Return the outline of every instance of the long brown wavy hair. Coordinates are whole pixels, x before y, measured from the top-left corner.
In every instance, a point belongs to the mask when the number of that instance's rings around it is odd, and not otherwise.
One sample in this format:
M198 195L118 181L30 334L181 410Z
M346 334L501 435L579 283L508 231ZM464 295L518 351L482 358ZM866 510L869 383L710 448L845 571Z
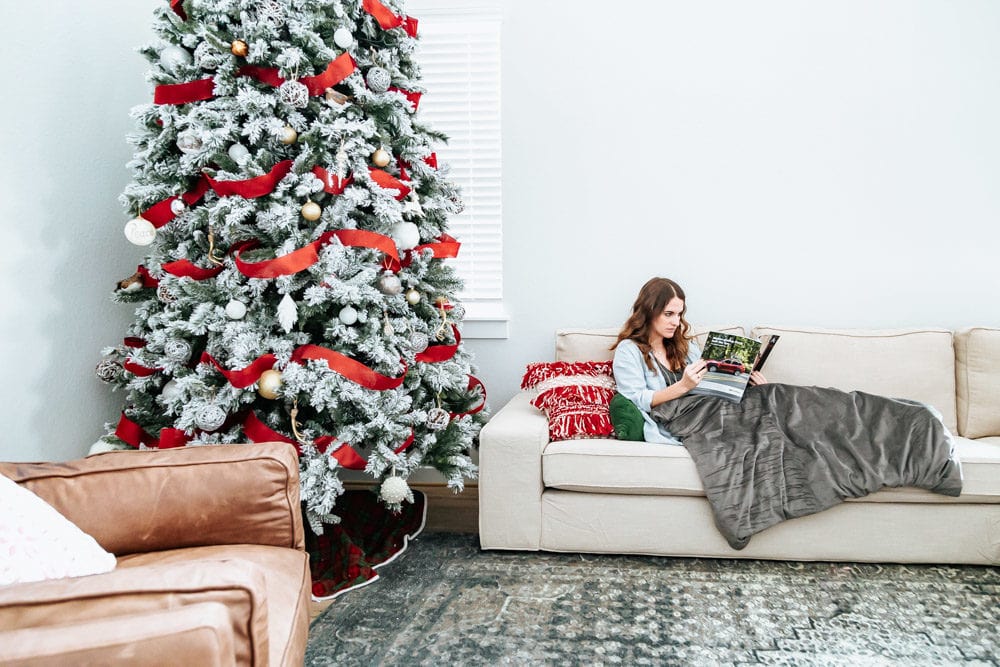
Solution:
M671 299L678 298L685 302L685 306L681 313L679 326L673 337L663 340L670 369L675 371L683 368L686 364L689 345L689 337L690 325L685 318L686 309L686 297L682 288L675 282L667 278L654 277L643 285L633 305L631 314L623 326L615 342L610 349L614 350L620 342L626 339L633 341L640 349L647 366L652 370L653 364L649 354L651 349L649 339L652 323L662 312Z

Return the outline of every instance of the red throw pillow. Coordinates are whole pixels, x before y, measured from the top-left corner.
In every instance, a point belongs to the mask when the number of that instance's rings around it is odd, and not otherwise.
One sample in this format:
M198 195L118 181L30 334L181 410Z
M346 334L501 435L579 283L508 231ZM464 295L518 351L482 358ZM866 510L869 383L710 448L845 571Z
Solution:
M532 405L546 412L549 423L549 436L551 441L579 438L594 438L611 437L614 431L609 414L609 403L615 392L615 385L612 373L612 361L600 362L554 362L529 364L522 380L522 389L534 389L538 394L531 400Z

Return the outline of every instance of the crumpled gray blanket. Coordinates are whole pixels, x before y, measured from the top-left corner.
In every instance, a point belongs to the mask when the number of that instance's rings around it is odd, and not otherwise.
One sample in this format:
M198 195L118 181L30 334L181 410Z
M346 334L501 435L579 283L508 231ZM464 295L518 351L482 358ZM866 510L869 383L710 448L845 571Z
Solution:
M950 496L960 496L962 485L960 463L952 457L953 439L934 409L917 402L837 389L777 384L748 387L741 404L706 396L687 396L656 406L650 414L681 440L693 458L714 513L717 527L733 549L744 549L753 535L782 521L819 512L850 498L861 497L886 487L911 486Z

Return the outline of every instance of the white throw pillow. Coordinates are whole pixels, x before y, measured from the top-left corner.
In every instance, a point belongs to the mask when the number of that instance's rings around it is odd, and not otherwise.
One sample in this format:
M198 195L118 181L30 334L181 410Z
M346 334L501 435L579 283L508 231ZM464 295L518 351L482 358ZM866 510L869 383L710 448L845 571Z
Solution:
M115 556L101 548L94 538L82 531L43 500L5 476L0 475L0 585L103 573L113 570L116 564Z

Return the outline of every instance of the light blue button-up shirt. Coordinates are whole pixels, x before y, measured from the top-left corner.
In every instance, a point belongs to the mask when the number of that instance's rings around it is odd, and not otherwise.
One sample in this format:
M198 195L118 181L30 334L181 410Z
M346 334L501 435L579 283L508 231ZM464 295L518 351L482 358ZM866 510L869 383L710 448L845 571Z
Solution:
M620 342L615 351L613 363L613 371L617 387L617 391L633 402L642 412L644 420L644 438L646 442L680 445L680 441L671 435L668 430L653 420L650 415L653 393L666 387L666 382L650 352L653 369L649 368L644 361L641 350L633 341L627 339ZM691 340L686 363L692 363L700 358L701 352L697 345Z

